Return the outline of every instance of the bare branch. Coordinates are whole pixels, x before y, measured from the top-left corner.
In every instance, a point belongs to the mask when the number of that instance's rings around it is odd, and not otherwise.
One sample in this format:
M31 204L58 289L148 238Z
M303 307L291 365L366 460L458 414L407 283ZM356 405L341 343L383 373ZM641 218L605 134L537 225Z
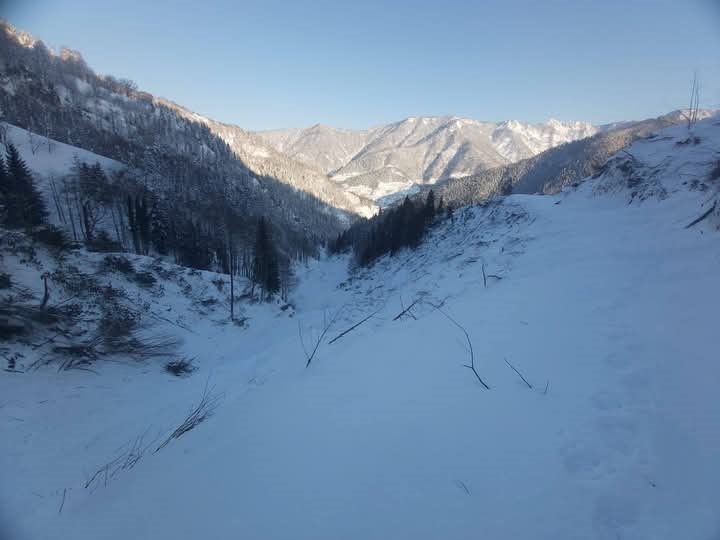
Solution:
M466 329L447 313L438 306L432 306L447 318L451 322L458 328L462 331L465 336L468 346L468 352L469 352L471 361L469 365L464 365L465 368L471 369L480 383L489 391L490 388L486 383L480 376L477 371L474 365L474 352L471 340L469 335Z
M489 278L493 278L499 280L503 280L502 276L501 276L494 274L486 274L485 268L485 264L484 261L481 267L482 268L483 282L484 288L487 288L487 279Z
M686 229L690 228L699 223L705 219L710 215L713 213L716 208L717 204L717 199L716 199L713 204L711 208L709 209L699 217L684 227Z
M156 448L154 452L161 450L174 439L176 439L193 429L212 415L219 404L222 395L213 395L212 391L214 387L209 387L209 378L206 382L201 399L198 404L191 409L183 422L169 435L165 441Z
M528 387L529 389L533 389L533 387L524 377L507 359L508 358L504 358L505 363L517 374Z
M311 353L308 353L304 343L300 323L298 323L299 334L301 342L307 361L305 368L309 367L319 348L324 338L327 333L337 320L345 308L343 304L336 312L330 321L328 322L325 313L324 316L323 328L317 340Z
M413 306L414 307L420 300L420 298L418 298L412 302L409 306L401 311L398 315L393 318L393 321L396 321L405 315L409 313Z
M365 322L372 318L378 313L380 312L382 308L380 308L346 330L342 332L330 341L328 343L329 345L332 344L347 334L361 325Z
M61 513L63 509L65 502L67 488L64 488L63 491L62 499L61 504L59 509L59 513Z

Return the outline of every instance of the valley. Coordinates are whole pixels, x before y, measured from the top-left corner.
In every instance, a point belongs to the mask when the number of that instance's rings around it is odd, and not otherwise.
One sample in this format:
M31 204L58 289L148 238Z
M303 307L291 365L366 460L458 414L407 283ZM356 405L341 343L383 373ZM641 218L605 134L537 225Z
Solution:
M692 81L689 107L669 110L679 93L652 73L653 92L638 91L644 70L619 70L615 40L605 40L585 58L567 56L595 45L586 21L596 19L635 46L625 63L664 45L624 26L656 28L624 5L595 18L582 12L571 26L548 5L523 26L517 17L492 18L503 6L435 5L397 12L397 6L300 4L267 7L265 3L157 10L155 3L118 14L114 5L64 8L48 33L73 26L80 15L96 25L73 35L89 46L88 57L132 63L155 88L193 97L183 105L124 78L95 71L77 50L51 46L0 18L0 540L389 539L468 539L719 540L720 426L717 308L720 303L720 111L701 95L697 71ZM246 128L257 113L311 127L272 129L270 121ZM331 128L327 119L349 118L362 129ZM132 40L116 41L123 24L135 29ZM525 51L499 64L505 49ZM454 24L428 30L451 13ZM662 67L663 77L678 77L679 68ZM363 112L338 116L337 106Z

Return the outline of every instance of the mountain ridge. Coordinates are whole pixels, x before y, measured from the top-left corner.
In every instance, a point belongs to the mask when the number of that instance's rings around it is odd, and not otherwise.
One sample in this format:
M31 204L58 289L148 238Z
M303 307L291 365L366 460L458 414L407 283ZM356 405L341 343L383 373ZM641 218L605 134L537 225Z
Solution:
M417 184L432 184L440 180L471 175L485 169L496 167L531 157L556 146L593 135L601 129L583 121L560 121L552 118L543 123L530 123L511 120L492 122L449 115L445 116L413 116L394 122L362 130L345 129L316 124L307 128L293 128L255 132L280 151L292 158L325 172L332 180L343 185L350 192L378 201L384 197L408 190Z

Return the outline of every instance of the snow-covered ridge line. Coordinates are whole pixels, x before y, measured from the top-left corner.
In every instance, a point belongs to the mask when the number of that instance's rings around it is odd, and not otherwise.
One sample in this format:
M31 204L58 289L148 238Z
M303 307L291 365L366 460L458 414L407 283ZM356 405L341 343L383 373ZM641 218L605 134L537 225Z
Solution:
M349 191L367 194L376 201L415 184L433 183L441 179L470 174L480 169L501 165L532 156L558 145L590 136L599 130L586 122L562 122L552 119L545 123L531 124L513 120L497 123L449 116L411 118L365 130L341 130L320 125L305 129L274 130L259 133L280 151L326 172ZM399 175L405 177L405 185L398 189L392 177Z

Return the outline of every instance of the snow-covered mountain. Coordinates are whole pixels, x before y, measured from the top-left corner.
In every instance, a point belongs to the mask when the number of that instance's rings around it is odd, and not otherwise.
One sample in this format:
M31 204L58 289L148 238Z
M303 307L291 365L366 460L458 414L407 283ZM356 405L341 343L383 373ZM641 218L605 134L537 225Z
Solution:
M656 118L605 126L595 135L551 148L537 155L503 166L483 170L466 177L448 178L431 187L451 205L462 205L480 202L494 195L516 193L554 193L566 186L580 181L584 177L596 174L601 171L610 157L637 140L652 136L660 130L679 124L686 125L687 111L677 110ZM696 112L699 119L718 118L718 110L702 109ZM425 186L424 190L429 190L431 186Z
M153 161L187 160L209 174L224 178L222 182L243 183L246 192L255 191L253 197L266 199L270 207L284 207L280 213L292 223L299 212L298 206L316 205L321 221L327 221L327 214L335 215L339 224L344 225L354 214L368 216L377 211L373 202L343 189L329 179L325 173L278 152L264 139L239 127L212 120L170 101L139 90L132 82L99 75L87 66L79 52L66 49L51 51L39 40L0 19L0 109L6 121L29 131L133 164L152 150L157 151ZM167 170L178 166L165 164L161 169ZM307 215L306 226L316 221ZM312 234L323 234L323 230L315 229Z
M601 172L551 195L514 195L456 209L453 217L437 222L422 246L379 259L374 267L349 271L347 257L334 257L299 266L299 284L287 305L238 301L242 325L229 323L227 275L188 270L151 257L126 255L125 272L111 271L119 255L70 250L59 258L18 230L0 235L2 309L25 307L36 332L25 341L4 341L0 358L14 361L12 370L0 370L0 532L14 540L43 538L176 540L200 538L445 539L715 539L718 531L717 495L720 473L720 408L717 403L720 365L716 360L720 207L720 124L706 119L689 135L684 125L668 129L611 156ZM155 326L145 330L185 340L170 358L95 362L81 370L57 372L58 350L114 313L93 302L114 302ZM167 360L190 358L196 370L178 378L164 369ZM39 309L45 278L51 292L47 313ZM79 317L83 322L62 333L65 317ZM235 286L246 292L251 283L241 278Z
M529 124L511 120L499 124L493 132L492 139L497 151L510 162L518 161L541 153L551 148L570 142L591 136L598 132L598 128L588 123L578 121L564 122L553 119L544 123L536 124Z
M304 129L291 129L259 132L279 150L298 160L324 171L349 191L376 200L406 191L416 184L430 184L443 179L472 175L482 170L503 165L536 155L550 148L595 134L599 129L585 122L562 122L552 119L542 124L529 124L513 120L500 123L485 122L455 117L412 117L398 122L365 130L342 130L319 125Z

